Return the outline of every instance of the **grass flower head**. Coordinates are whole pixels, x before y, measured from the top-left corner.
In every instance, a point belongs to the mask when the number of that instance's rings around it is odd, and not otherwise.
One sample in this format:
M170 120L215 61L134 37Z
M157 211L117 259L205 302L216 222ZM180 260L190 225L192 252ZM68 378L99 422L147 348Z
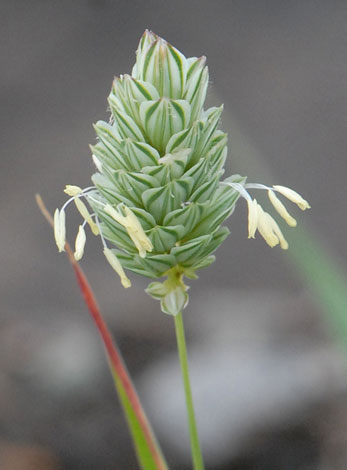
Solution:
M286 250L288 245L277 223L248 192L254 189L265 189L275 210L292 227L297 223L275 193L280 194L296 204L303 210L309 207L308 203L293 190L280 186L269 187L259 184L248 184L245 177L234 175L222 180L227 152L227 134L218 128L223 106L203 109L209 78L205 57L186 57L163 39L146 30L140 41L131 75L122 75L114 80L108 101L111 113L110 122L100 121L94 125L98 141L91 148L97 171L92 177L94 186L83 189L69 184L64 191L72 198L55 215L55 238L59 251L63 251L65 242L65 207L73 200L83 220L77 236L75 254L76 260L82 257L86 238L84 228L87 223L93 234L100 236L106 258L118 274L124 287L131 286L125 269L155 280L167 276L164 282L154 281L148 287L147 291L152 297L160 299L163 312L175 315L187 304L188 298L184 277L194 278L196 271L209 265L215 260L213 254L230 232L222 224L232 213L240 196L248 202L248 238L254 238L257 230L271 248L277 245Z

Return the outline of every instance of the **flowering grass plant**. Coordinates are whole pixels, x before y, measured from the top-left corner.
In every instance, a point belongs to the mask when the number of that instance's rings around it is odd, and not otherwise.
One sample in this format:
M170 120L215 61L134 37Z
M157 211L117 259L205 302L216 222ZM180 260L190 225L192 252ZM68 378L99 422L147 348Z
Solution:
M114 80L108 100L111 116L108 122L100 121L94 125L98 142L90 147L97 172L92 176L93 186L83 189L75 185L66 185L65 192L71 197L54 215L54 234L59 251L64 251L66 244L65 209L73 202L83 218L76 237L74 257L76 261L82 258L86 241L85 228L88 224L91 232L100 238L106 259L119 276L122 285L128 289L131 285L129 271L152 279L146 291L152 298L160 300L161 311L174 317L186 399L194 469L203 470L203 461L199 443L189 379L182 313L188 302L188 288L184 278L195 279L197 271L210 265L215 259L213 254L229 234L229 229L221 225L232 214L240 198L246 201L248 209L248 238L255 238L257 231L271 248L277 245L287 250L288 244L277 222L250 194L257 190L265 190L274 209L289 226L294 227L297 223L278 196L283 196L303 210L309 208L309 204L295 191L280 185L269 186L248 183L246 177L238 175L224 177L224 166L227 155L227 134L218 128L223 106L204 109L209 77L205 56L188 58L163 39L149 31L145 31L138 46L135 63L131 75L122 75Z

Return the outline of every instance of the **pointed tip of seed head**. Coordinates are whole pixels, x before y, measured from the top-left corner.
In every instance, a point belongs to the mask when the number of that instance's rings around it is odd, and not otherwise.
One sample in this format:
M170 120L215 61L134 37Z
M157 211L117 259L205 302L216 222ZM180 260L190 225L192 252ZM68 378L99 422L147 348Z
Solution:
M146 28L143 34L143 36L150 36L156 38L157 36L153 31L147 28Z

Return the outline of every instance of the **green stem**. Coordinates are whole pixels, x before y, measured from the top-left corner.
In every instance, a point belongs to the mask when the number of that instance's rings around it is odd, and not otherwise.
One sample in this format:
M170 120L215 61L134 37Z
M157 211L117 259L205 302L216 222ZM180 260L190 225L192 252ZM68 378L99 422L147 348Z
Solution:
M195 470L204 470L204 465L199 440L195 416L191 389L189 375L186 344L184 329L182 312L181 312L175 316L175 324L177 343L183 380L186 402L190 439L193 464Z

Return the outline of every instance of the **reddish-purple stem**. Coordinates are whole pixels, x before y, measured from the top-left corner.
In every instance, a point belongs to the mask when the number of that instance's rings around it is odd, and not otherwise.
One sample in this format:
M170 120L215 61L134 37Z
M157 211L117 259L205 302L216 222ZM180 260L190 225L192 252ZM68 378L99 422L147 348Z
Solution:
M147 417L144 411L134 386L129 375L121 355L102 316L94 294L85 274L74 257L70 246L66 241L65 248L69 260L72 265L82 294L89 311L95 323L105 347L108 356L111 364L132 406L134 412L140 425L146 441L158 470L166 470L167 467L159 450L153 433ZM41 211L51 226L53 226L53 220L51 215L45 206L41 197L36 194L36 201Z

